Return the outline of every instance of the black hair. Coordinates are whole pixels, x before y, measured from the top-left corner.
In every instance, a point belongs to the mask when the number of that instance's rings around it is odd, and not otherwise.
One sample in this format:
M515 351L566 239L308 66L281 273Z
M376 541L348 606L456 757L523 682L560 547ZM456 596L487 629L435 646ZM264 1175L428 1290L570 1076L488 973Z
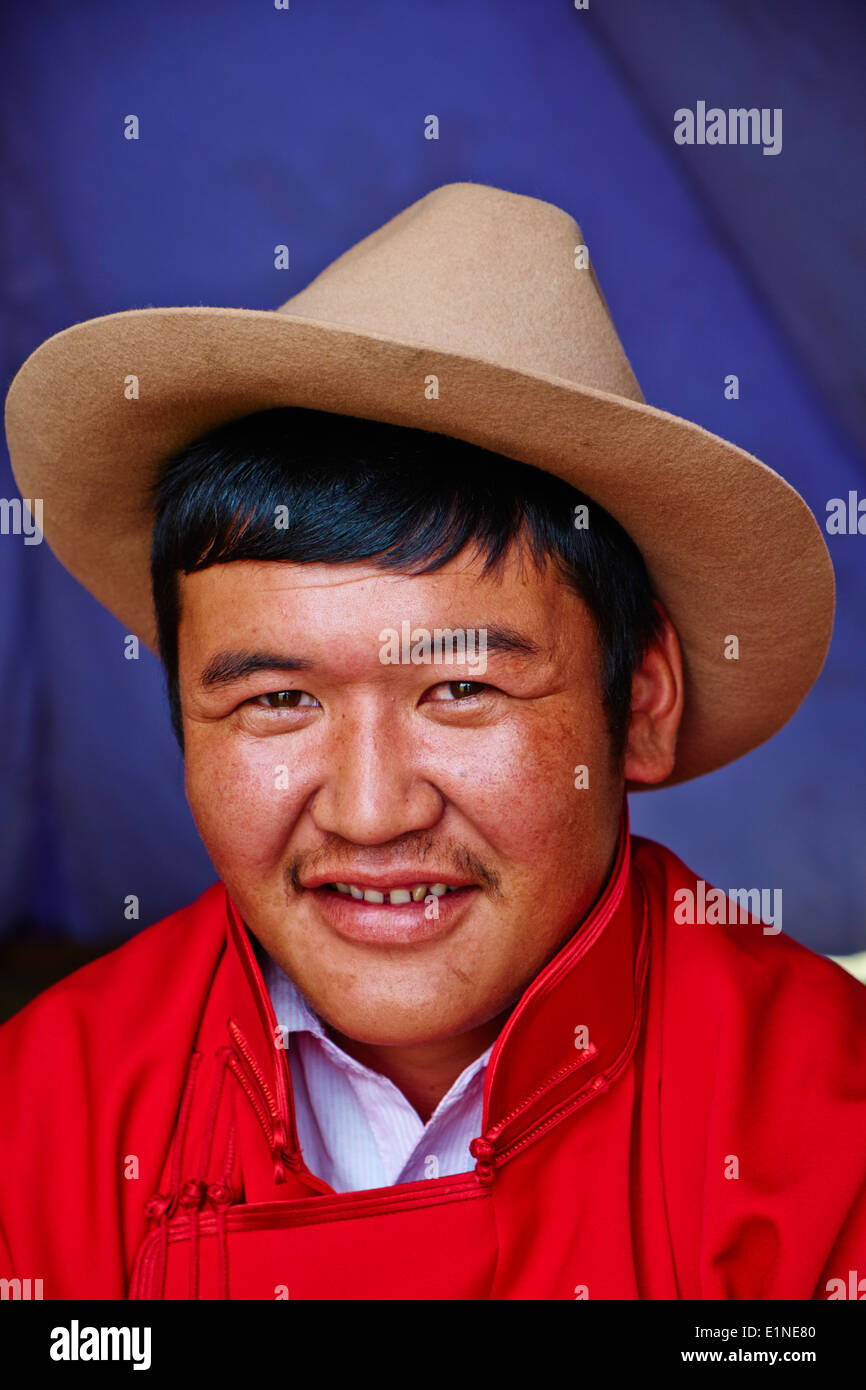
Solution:
M239 418L197 439L168 459L151 493L155 514L151 567L160 654L165 667L172 724L182 750L183 738L178 680L179 575L238 560L341 563L369 561L381 568L409 574L431 573L472 544L485 573L500 566L513 542L528 549L539 569L550 559L589 608L599 639L603 662L603 697L615 758L623 751L629 719L632 675L661 625L643 558L631 538L611 515L557 476L464 441L423 430L299 407L278 407ZM579 506L588 507L588 525L575 526Z

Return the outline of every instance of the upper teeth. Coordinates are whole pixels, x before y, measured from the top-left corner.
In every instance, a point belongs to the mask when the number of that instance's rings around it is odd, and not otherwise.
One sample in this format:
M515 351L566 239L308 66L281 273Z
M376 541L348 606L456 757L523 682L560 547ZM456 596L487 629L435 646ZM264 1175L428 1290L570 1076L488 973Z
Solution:
M440 882L429 885L421 883L410 888L397 888L381 890L363 889L355 885L337 882L334 886L339 893L350 894L354 899L380 904L385 902L386 898L392 904L405 904L411 901L420 902L430 894L437 897L457 890Z

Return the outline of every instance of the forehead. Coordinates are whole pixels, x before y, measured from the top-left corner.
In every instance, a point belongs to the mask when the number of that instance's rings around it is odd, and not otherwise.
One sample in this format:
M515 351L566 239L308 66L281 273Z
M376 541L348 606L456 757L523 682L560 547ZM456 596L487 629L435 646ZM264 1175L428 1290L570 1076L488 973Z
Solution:
M499 623L526 632L549 652L562 644L588 639L592 626L588 608L551 563L540 569L530 559L512 550L495 572L483 573L483 559L463 553L438 570L426 574L408 575L380 569L369 562L297 564L279 561L235 561L178 577L181 614L179 632L181 651L205 657L209 649L229 638L246 640L301 634L307 639L378 639L380 630L407 622L424 627L477 627Z

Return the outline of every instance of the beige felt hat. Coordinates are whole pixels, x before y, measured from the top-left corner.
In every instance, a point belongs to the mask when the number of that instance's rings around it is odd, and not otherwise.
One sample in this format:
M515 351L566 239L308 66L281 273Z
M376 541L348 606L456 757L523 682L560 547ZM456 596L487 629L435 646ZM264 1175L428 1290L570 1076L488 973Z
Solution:
M349 249L276 311L200 306L133 309L78 323L51 337L29 356L11 383L6 404L6 429L12 467L23 498L43 500L43 535L62 564L152 650L157 645L149 575L151 518L145 499L164 459L222 422L259 410L292 404L411 426L460 438L562 476L614 514L640 547L655 587L678 631L686 660L686 701L672 784L722 766L769 738L790 718L819 674L828 648L834 608L834 574L820 528L798 493L756 458L698 426L645 403L592 270L581 266L582 232L571 216L546 201L463 181L436 188ZM726 659L726 638L738 637L739 659Z

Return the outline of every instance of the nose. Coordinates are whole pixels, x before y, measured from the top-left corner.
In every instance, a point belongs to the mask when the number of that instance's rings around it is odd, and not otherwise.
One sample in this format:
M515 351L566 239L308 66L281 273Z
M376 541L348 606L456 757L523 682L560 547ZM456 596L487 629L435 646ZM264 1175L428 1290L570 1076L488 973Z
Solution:
M421 742L387 710L346 713L335 725L324 747L320 785L309 806L316 828L360 845L383 844L409 832L430 829L441 819L446 800L431 779L433 771L425 764Z

